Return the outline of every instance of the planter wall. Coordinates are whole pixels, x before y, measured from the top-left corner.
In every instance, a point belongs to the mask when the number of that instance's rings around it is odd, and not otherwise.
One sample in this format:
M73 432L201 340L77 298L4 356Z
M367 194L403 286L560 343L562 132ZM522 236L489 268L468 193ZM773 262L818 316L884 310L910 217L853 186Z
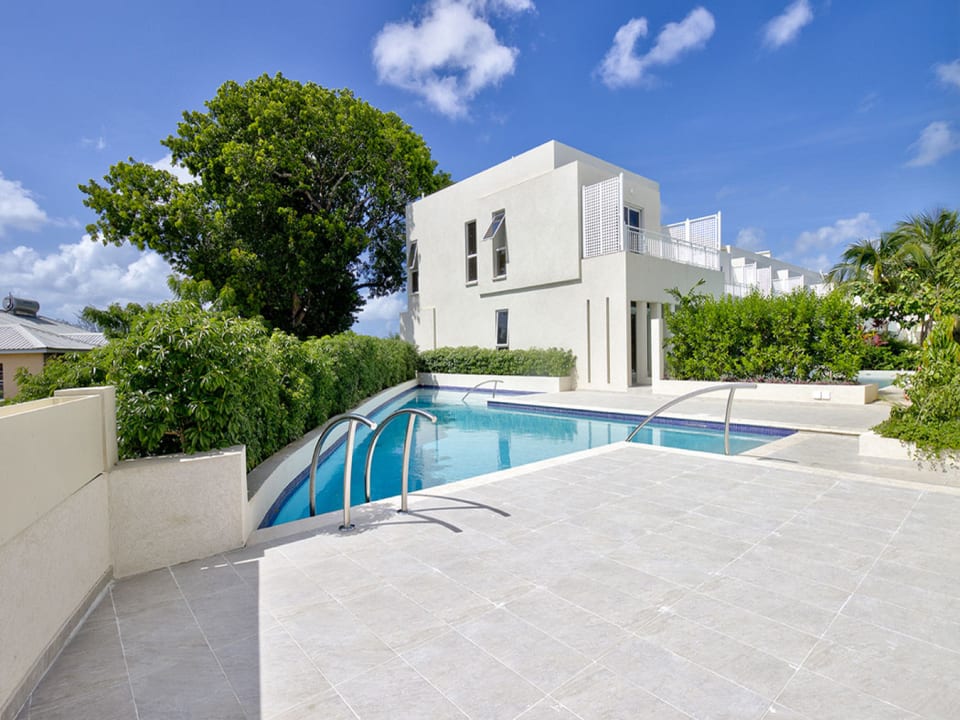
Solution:
M828 403L846 405L861 405L873 402L878 398L878 387L874 384L858 385L794 384L760 383L755 390L737 390L736 395L738 399L790 402ZM653 394L672 396L678 396L694 390L719 384L715 382L664 380L655 378L653 382ZM716 397L721 397L722 393L718 392Z
M859 435L859 455L863 456L886 459L911 460L910 454L913 449L913 444L905 442L895 438L889 438L881 436L871 431Z
M491 374L419 373L420 385L462 389L466 390L472 388L482 381L496 379L502 381L496 386L498 392L502 390L537 393L569 391L575 389L575 382L572 376L558 377L510 376ZM493 383L483 385L480 389L489 392L494 388Z

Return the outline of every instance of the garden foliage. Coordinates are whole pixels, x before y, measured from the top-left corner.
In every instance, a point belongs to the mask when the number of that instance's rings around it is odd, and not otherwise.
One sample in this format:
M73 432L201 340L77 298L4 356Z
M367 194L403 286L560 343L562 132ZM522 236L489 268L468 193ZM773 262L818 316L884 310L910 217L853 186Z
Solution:
M912 376L897 381L904 386L910 402L909 406L892 408L889 418L874 429L883 436L897 438L915 444L918 459L938 463L960 463L960 343L954 338L954 319L941 317L928 336L922 349L920 365Z
M261 321L241 318L231 313L206 311L192 301L179 301L140 309L126 317L129 329L107 345L79 355L69 355L49 361L38 376L20 372L18 402L46 397L59 388L110 384L116 386L119 453L124 458L184 452L191 453L242 444L246 445L248 467L252 467L336 413L343 412L383 389L416 376L416 351L408 342L346 334L302 341L278 330L270 332Z
M744 298L725 297L718 299L692 291L687 296L673 289L678 305L667 317L668 343L666 360L669 374L673 379L714 381L823 382L837 383L854 382L859 371L864 350L857 312L849 300L836 292L820 298L811 291L798 291L787 295L766 297L756 293Z
M575 357L571 351L555 348L518 350L499 350L469 346L463 347L445 347L423 352L419 356L418 368L421 372L440 373L489 374L512 376L526 375L531 376L563 377L571 374L575 365Z

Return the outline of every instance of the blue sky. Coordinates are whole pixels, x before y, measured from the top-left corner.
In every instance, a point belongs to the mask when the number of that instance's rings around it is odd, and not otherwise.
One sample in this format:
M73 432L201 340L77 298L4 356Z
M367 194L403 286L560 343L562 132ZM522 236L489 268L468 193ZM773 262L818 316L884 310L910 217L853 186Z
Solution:
M773 251L776 256L816 269L829 269L847 243L877 234L909 215L939 207L960 208L960 4L953 0L846 2L630 2L599 0L586 4L527 0L368 0L364 2L114 2L7 3L0 22L0 290L39 299L44 314L71 320L84 305L165 300L167 266L154 254L93 244L83 230L93 217L77 187L125 158L161 163L166 153L159 141L174 132L182 111L200 109L223 82L277 73L333 88L348 88L380 109L396 112L425 138L440 166L458 180L553 138L660 182L664 223L723 211L723 243ZM380 334L395 330L403 301L397 296L369 304L356 330Z

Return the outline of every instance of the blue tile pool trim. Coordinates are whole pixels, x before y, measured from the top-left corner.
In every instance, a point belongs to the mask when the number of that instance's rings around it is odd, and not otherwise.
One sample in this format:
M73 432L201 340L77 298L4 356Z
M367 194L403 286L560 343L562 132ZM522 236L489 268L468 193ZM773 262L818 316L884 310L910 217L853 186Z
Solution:
M566 407L537 405L511 402L505 404L491 399L487 404L489 408L512 409L541 414L548 414L641 423L647 416L643 414L590 410ZM659 416L650 423L655 426L706 429L724 431L724 422L688 419ZM731 432L735 432L776 437L786 437L796 433L795 429L761 426L730 422Z

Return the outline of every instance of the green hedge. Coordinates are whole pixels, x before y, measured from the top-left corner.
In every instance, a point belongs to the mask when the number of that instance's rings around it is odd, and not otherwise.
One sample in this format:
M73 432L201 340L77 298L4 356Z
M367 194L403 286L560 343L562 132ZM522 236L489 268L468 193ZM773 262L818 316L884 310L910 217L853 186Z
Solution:
M837 292L820 298L811 291L798 291L787 295L765 297L756 293L744 298L724 297L720 299L698 294L682 296L674 292L679 301L678 307L667 316L667 326L671 334L668 341L666 360L670 377L682 380L722 381L822 382L841 383L854 382L860 369L865 346L861 336L857 312L851 303Z
M179 452L192 453L240 444L246 445L248 466L252 467L334 414L348 410L380 390L416 376L416 351L409 343L348 334L303 341L279 331L270 332L260 321L240 318L232 314L205 311L193 302L179 301L148 308L132 316L129 333L92 352L52 359L40 374L18 373L18 402L50 396L58 388L111 384L117 388L118 441L121 457L130 458Z
M896 382L902 385L910 402L910 406L893 408L888 419L873 429L882 436L896 438L915 444L917 459L928 461L935 465L960 464L960 343L953 336L954 322L952 318L939 318L920 352L920 363L913 375Z
M575 366L575 357L571 351L556 348L519 350L498 350L473 346L464 347L445 347L420 353L418 367L421 372L467 374L493 374L511 376L531 376L564 377L571 374Z

